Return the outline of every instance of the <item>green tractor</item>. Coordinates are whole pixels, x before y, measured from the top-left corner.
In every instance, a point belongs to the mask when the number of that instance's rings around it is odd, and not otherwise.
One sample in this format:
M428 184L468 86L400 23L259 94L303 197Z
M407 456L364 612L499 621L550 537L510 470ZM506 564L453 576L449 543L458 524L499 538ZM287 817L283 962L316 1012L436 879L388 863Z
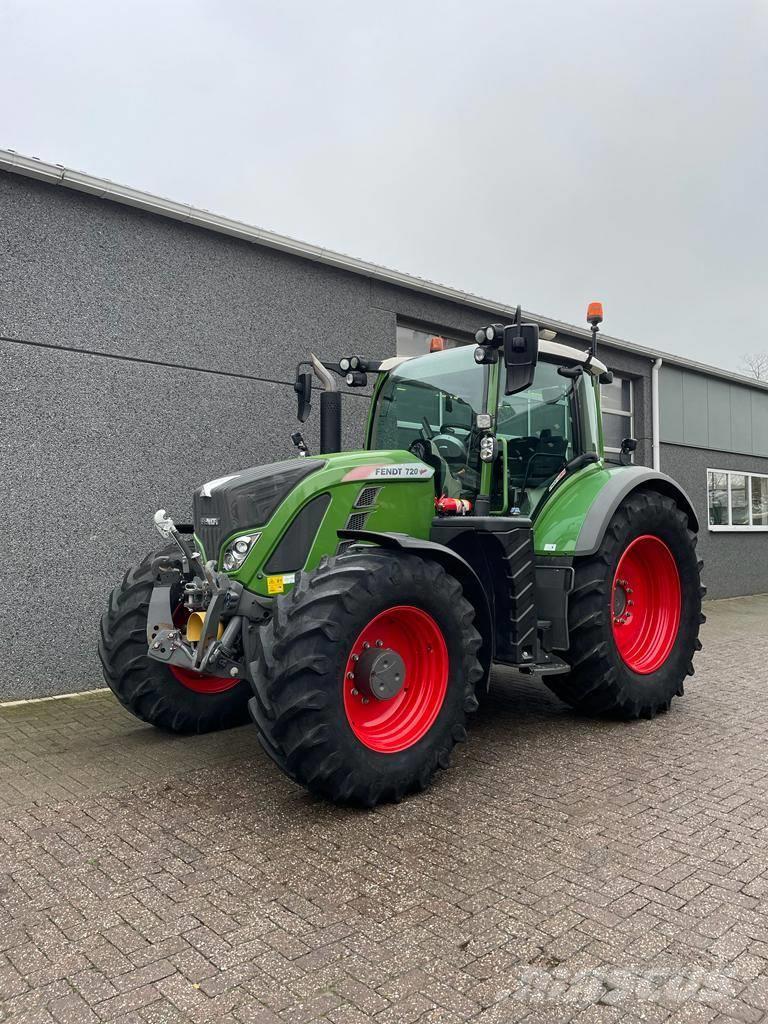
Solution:
M602 309L592 304L592 346L588 352L541 340L537 325L515 320L477 332L477 344L375 363L353 355L334 366L315 359L297 368L299 420L310 414L313 374L320 384L320 454L310 454L300 434L293 435L299 457L226 475L203 485L194 495L194 525L176 524L160 509L154 520L166 544L127 572L102 618L99 651L107 682L122 705L143 721L173 733L199 733L254 721L262 747L285 773L314 793L336 801L372 806L425 788L466 734L467 720L485 696L494 663L540 677L559 698L580 711L629 719L648 718L667 710L693 669L704 593L696 551L698 520L689 498L670 477L629 462L636 442L625 439L621 466L604 463L599 386L612 378L594 351ZM375 379L363 450L341 452L341 397L337 375L353 388Z

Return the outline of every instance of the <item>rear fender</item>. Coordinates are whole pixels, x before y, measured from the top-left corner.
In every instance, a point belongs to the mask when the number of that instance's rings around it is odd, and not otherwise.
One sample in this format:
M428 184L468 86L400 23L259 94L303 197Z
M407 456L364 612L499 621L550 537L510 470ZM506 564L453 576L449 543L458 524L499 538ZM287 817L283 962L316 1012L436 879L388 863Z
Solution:
M606 466L594 465L581 470L563 482L550 496L534 521L534 536L537 555L578 556L590 556L599 549L608 525L619 506L628 496L637 491L655 491L671 498L687 516L690 530L699 531L699 522L691 500L677 482L667 475L642 466Z
M395 550L410 552L435 561L460 582L467 600L472 604L475 611L475 624L483 640L479 656L484 672L483 678L478 684L478 689L487 689L494 650L493 617L488 597L478 575L465 559L449 548L436 542L421 539L405 534L368 531L339 530L338 535L343 540L356 540Z
M638 490L655 491L671 498L688 517L689 527L694 533L699 531L699 522L691 500L682 488L668 475L642 467L627 467L623 470L613 475L593 501L579 533L574 554L581 556L594 554L601 545L608 524L621 503L631 494Z

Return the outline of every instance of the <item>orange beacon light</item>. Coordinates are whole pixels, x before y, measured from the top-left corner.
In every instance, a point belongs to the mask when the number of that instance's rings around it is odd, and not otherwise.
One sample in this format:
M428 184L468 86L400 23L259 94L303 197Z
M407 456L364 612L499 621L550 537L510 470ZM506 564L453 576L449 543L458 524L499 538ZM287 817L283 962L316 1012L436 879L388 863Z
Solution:
M603 307L601 302L590 302L587 311L587 321L595 327L603 321Z

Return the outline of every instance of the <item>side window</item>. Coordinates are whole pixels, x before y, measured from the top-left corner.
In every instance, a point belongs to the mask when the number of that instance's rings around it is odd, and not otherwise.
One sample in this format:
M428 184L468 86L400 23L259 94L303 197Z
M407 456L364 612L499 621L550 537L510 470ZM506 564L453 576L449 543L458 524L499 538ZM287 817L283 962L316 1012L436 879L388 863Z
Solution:
M708 526L711 531L735 531L768 530L768 476L737 471L709 469L707 473Z
M601 402L605 450L607 461L618 462L621 444L624 438L633 436L633 385L630 379L614 375L613 383L601 385Z
M425 326L412 326L402 323L398 323L396 329L396 355L414 357L424 355L434 350L434 343L439 344L442 349L447 350L463 346L471 342L471 336L461 337L452 332L447 332L438 326L433 327Z
M500 395L496 429L498 436L505 438L507 442L510 484L515 487L535 488L549 481L574 454L573 421L574 381L559 375L555 364L540 361L537 367L533 385L526 391L510 396Z

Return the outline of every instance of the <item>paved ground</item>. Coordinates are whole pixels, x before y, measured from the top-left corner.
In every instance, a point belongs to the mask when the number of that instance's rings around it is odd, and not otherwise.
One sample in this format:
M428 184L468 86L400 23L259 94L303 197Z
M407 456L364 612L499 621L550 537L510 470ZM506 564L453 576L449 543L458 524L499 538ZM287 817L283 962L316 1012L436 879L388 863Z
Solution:
M493 1022L766 1020L768 991L768 598L712 603L697 675L669 715L630 726L575 718L539 688L500 674L494 699L448 771L428 794L365 814L319 804L283 778L260 753L250 727L212 737L173 740L135 722L105 694L0 709L0 1021L151 1024L180 1021L301 1022Z

